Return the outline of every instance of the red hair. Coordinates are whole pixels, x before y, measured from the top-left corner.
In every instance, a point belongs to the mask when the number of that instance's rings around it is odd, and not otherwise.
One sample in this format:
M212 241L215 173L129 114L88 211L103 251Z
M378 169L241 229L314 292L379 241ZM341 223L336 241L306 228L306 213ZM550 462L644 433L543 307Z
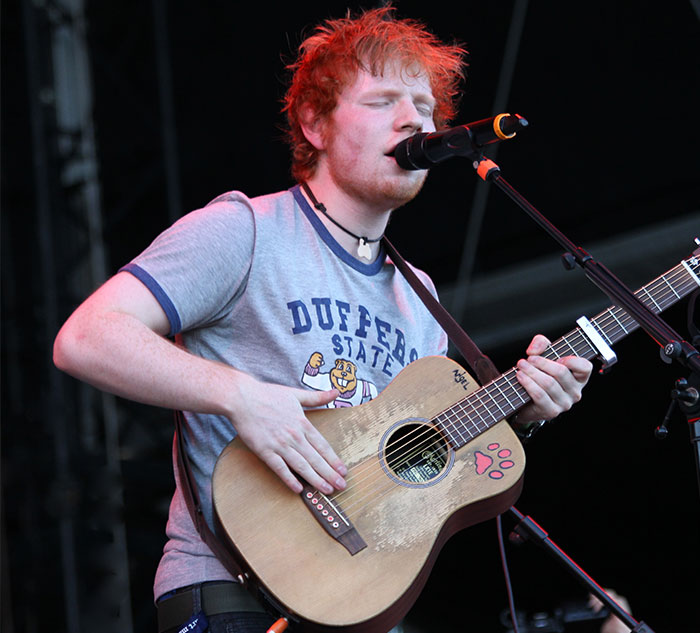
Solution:
M457 44L447 45L429 32L422 23L408 19L395 19L394 8L390 6L366 11L354 19L349 13L345 18L329 20L317 27L316 31L302 42L297 60L287 67L292 73L291 83L285 96L283 111L287 114L289 140L292 150L292 174L299 181L305 180L314 174L319 153L304 136L301 126L301 117L304 109L309 108L317 118L326 119L336 107L339 93L355 79L359 70L365 70L374 75L381 75L387 62L398 62L406 74L426 73L436 103L434 119L437 130L443 128L456 114L460 95L459 86L465 75L465 49Z

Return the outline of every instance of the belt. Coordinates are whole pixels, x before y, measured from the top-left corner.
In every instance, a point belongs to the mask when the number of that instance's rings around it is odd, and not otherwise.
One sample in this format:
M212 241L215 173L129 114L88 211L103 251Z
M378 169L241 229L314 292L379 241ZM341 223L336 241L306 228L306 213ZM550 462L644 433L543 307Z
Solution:
M233 582L213 582L201 585L202 609L207 616L223 613L244 611L266 613L261 605L240 584ZM157 603L158 627L159 633L175 627L182 627L192 616L194 607L193 588L188 587L162 600Z

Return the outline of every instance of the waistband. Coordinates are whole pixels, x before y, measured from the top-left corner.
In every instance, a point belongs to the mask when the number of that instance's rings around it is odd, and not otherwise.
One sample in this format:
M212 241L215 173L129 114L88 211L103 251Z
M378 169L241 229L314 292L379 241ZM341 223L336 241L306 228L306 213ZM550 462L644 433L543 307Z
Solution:
M207 616L231 612L254 612L265 613L265 611L249 592L239 584L234 582L223 581L201 584L201 599L202 609ZM157 602L158 628L159 633L166 631L171 628L183 626L193 615L195 585L178 590L172 595Z

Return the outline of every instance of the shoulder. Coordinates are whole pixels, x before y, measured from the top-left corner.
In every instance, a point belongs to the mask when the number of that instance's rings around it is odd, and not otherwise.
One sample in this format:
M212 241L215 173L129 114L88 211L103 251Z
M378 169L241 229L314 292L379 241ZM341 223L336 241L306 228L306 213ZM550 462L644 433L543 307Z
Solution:
M202 215L221 219L225 221L248 215L254 220L258 218L263 219L281 212L286 212L295 205L292 191L282 191L254 197L250 197L239 191L230 191L218 196L202 208L189 214Z

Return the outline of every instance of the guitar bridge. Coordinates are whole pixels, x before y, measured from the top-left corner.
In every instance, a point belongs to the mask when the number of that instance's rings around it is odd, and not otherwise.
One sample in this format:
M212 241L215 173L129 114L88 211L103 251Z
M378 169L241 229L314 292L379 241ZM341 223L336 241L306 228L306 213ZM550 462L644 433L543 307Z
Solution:
M313 516L328 534L346 548L351 555L355 555L367 547L365 542L337 503L323 494L306 484L300 494L302 500Z

